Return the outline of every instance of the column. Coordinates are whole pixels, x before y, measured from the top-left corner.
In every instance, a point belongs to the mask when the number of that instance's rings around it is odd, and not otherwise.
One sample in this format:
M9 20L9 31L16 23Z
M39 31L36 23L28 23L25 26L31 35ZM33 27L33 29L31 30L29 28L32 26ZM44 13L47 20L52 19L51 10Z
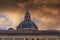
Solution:
M34 40L38 39L36 38L34 38Z
M15 38L12 39L15 40Z
M1 39L4 40L4 38Z
M59 40L59 37L57 37L57 40Z
M46 39L47 40L48 40L47 36Z
M46 40L48 40L48 37L46 35Z
M26 40L26 38L23 39Z

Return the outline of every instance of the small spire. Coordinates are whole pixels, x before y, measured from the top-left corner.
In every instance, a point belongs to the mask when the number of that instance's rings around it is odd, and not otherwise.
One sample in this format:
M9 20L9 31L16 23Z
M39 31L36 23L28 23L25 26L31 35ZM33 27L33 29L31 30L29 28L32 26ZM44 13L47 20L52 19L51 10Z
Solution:
M29 14L28 9L27 7L26 12L26 14Z
M28 7L25 14L25 20L30 20L30 14L28 10Z
M30 14L28 10L27 8L26 13L25 15L29 15L30 17Z
M28 11L28 8L27 9Z

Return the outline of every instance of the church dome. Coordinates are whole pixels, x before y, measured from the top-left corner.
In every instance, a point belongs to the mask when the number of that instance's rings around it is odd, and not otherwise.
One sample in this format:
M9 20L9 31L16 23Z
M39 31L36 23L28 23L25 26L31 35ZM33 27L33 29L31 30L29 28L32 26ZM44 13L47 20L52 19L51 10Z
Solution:
M31 20L29 21L25 21L21 22L17 29L22 28L33 28L37 29L37 26L35 25L36 24L31 21Z
M18 30L23 29L32 29L36 30L37 28L36 24L31 20L29 12L27 11L25 15L25 17L24 21L23 21L19 24L17 28Z

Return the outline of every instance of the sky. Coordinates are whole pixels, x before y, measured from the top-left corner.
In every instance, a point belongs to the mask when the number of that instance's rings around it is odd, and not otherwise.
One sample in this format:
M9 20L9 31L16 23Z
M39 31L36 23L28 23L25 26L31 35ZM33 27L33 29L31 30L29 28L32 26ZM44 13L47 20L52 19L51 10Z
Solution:
M0 25L3 25L1 26L0 27L0 29L7 29L11 27L11 28L16 29L20 22L24 20L24 15L26 11L26 9L27 7L31 16L31 20L36 24L39 30L60 30L60 0L0 0ZM7 17L7 21L6 19ZM1 15L2 15L2 16L1 17ZM4 16L5 16L5 17L4 18ZM6 26L5 27L5 25L6 25Z

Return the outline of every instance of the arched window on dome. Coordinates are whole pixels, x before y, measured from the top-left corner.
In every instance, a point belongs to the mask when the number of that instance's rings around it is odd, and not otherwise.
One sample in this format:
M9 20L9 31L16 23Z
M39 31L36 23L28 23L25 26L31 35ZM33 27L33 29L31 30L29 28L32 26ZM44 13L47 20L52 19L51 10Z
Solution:
M8 31L13 31L14 29L13 28L9 28Z

